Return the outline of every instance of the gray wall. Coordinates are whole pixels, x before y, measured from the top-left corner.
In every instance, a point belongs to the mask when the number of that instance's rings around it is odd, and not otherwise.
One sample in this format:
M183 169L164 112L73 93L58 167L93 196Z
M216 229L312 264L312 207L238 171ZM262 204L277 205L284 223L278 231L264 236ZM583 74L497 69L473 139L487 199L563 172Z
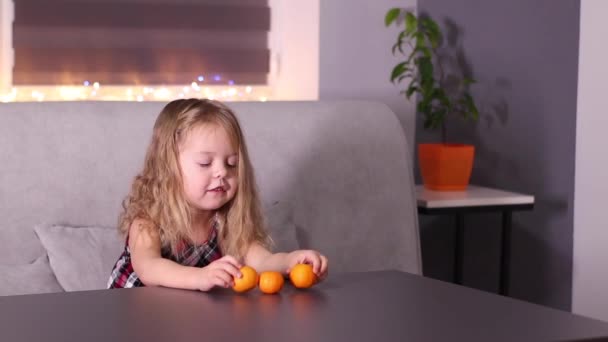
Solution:
M373 100L385 103L397 114L404 129L411 149L414 140L415 124L414 108L412 103L398 93L402 88L392 85L388 79L393 66L398 63L398 59L392 56L390 50L396 39L398 32L396 27L388 28L384 27L384 14L392 7L406 7L416 5L416 0L332 0L320 2L320 24L319 99L324 100L352 99Z
M477 125L465 125L457 121L453 123L452 140L476 144L477 151L472 183L534 194L538 200L533 212L521 212L514 215L511 292L514 297L566 310L571 308L573 212L579 23L580 3L576 0L516 0L504 1L472 0L418 0L419 10L427 12L442 22L448 18L459 26L466 61L478 82L474 89L483 115ZM495 292L498 287L498 253L500 216L491 214L469 215L466 220L464 279L465 285ZM421 218L422 244L425 275L441 279L449 279L451 275L452 221L448 218ZM418 122L417 141L434 141L436 136L422 129Z

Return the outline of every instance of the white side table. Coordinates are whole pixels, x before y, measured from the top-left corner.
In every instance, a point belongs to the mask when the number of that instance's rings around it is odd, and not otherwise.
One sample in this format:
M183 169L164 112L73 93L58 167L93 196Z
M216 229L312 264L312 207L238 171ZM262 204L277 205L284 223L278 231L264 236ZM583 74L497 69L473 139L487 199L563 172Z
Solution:
M455 241L456 241L454 263L454 282L462 285L462 271L464 240L464 214L478 212L502 212L502 232L500 278L499 294L508 295L509 289L509 281L512 215L513 211L533 209L535 199L532 195L510 192L497 189L471 185L464 191L434 191L426 189L421 185L416 185L416 192L418 213L428 215L454 215L456 220Z

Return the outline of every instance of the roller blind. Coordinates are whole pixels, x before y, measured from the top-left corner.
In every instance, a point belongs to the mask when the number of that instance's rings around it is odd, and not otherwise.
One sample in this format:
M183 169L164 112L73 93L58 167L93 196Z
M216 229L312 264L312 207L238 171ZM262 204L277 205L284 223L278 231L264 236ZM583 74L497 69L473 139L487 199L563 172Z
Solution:
M82 84L84 80L93 80L106 84L122 85L143 84L187 84L197 80L209 84L265 84L269 70L268 33L270 29L270 10L267 0L16 0L13 33L13 45L15 54L13 74L13 84L68 85Z

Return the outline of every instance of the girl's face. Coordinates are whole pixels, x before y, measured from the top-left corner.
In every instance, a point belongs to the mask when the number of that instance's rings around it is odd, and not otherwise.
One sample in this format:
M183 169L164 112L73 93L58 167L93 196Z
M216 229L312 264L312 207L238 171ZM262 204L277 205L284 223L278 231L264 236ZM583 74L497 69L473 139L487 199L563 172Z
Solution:
M194 128L187 134L180 147L179 161L183 176L184 193L188 202L196 208L202 210L216 210L233 198L236 193L238 185L237 173L238 157L237 151L232 144L227 133L223 127L213 124L205 124Z

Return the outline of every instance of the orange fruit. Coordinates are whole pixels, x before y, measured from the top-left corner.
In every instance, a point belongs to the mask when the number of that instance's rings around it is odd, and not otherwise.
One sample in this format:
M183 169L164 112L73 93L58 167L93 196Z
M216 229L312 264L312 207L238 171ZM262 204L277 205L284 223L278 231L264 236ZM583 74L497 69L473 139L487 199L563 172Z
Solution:
M258 275L255 269L251 267L247 266L243 266L240 270L242 274L241 278L234 278L234 283L233 290L237 292L244 292L248 291L252 289L257 285L258 281Z
M259 283L258 285L260 290L264 293L269 294L273 294L279 292L283 286L284 282L283 276L280 272L272 271L261 272L259 279Z
M292 283L295 287L300 288L308 288L312 286L316 282L317 278L313 271L312 265L307 264L296 264L291 270L289 276Z

